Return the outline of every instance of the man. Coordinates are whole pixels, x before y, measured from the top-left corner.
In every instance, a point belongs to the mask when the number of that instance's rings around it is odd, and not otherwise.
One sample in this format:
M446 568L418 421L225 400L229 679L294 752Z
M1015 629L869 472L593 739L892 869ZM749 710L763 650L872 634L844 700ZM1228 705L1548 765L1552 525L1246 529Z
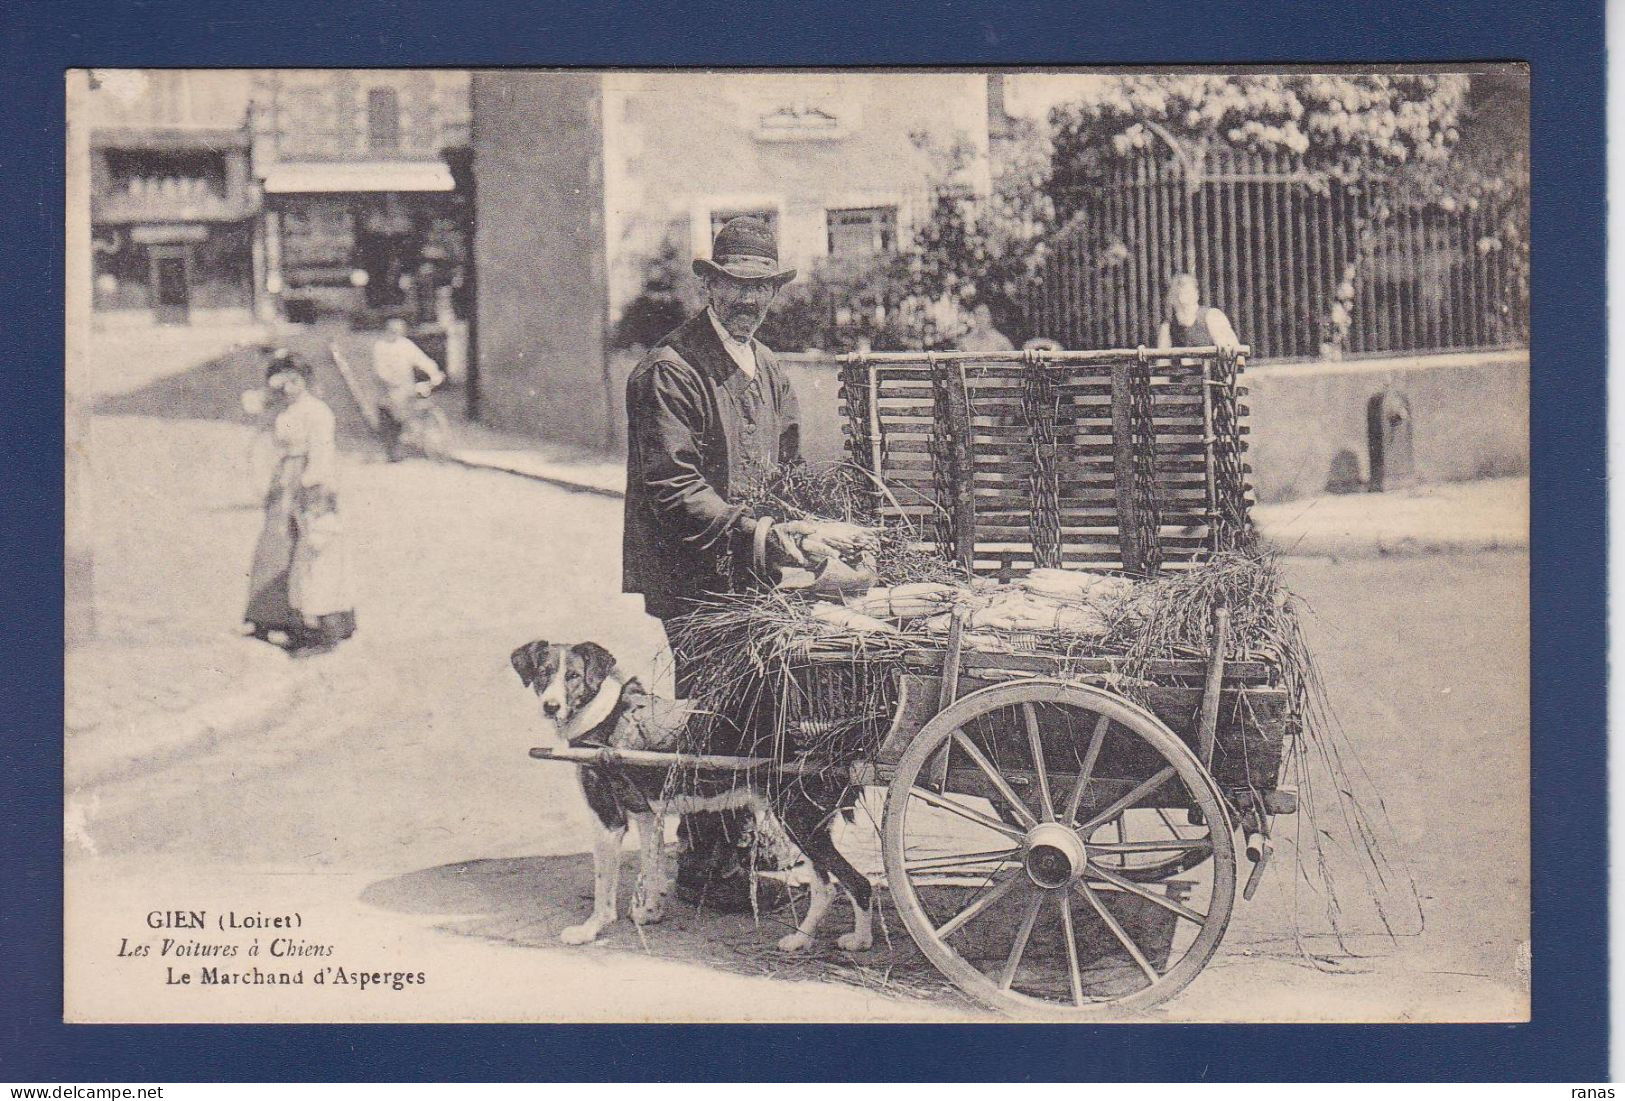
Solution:
M972 312L970 328L959 342L959 350L979 353L1008 351L1013 350L1013 345L1009 339L994 326L991 310L989 306L984 303L976 306Z
M692 262L709 302L706 308L658 342L637 365L627 383L628 468L623 555L623 591L643 594L647 612L662 620L671 639L673 622L710 594L743 591L762 581L751 571L759 542L775 564L801 561L795 538L804 523L776 524L772 516L755 515L732 501L750 471L801 461L797 399L773 352L753 338L780 288L796 277L796 270L780 268L774 232L761 220L742 216L729 222L717 233L710 258ZM685 844L678 861L678 897L737 912L751 907L747 812L686 815L680 831ZM674 646L677 695L687 697L694 681L691 659Z
M407 323L403 318L393 317L386 321L384 336L372 345L373 370L385 387L385 396L378 408L389 460L394 463L400 459L400 439L404 426L413 414L412 404L418 396L428 394L444 380L445 376L440 367L407 336Z
M1171 279L1168 286L1168 318L1161 323L1157 336L1157 348L1214 346L1226 351L1234 351L1241 343L1223 311L1202 303L1197 281L1193 275L1181 272Z

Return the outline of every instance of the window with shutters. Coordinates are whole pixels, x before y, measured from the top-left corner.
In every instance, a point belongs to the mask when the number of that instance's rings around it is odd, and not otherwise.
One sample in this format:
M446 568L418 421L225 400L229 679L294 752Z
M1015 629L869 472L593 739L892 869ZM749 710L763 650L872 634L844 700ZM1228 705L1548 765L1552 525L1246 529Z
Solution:
M712 210L710 217L711 233L713 240L717 233L726 223L735 218L747 216L756 218L765 222L776 238L778 230L778 213L777 209L732 209Z
M397 92L391 88L374 88L368 91L367 102L368 132L369 147L375 151L393 151L398 149L400 144L400 108Z
M831 257L850 257L892 252L897 249L897 212L894 206L831 210L827 212L828 250Z

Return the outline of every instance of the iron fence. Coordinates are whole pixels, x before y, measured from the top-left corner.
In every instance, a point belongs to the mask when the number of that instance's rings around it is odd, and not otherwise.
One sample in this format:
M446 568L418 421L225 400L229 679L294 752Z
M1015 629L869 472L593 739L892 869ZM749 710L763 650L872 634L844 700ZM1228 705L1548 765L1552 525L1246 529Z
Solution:
M1527 344L1529 315L1526 195L1504 195L1495 201L1410 201L1380 183L1352 184L1306 172L1295 157L1217 149L1206 154L1199 172L1186 172L1177 161L1149 156L1114 166L1094 185L1080 190L1069 222L1046 243L1042 267L1026 304L1028 329L1074 348L1130 347L1155 340L1169 277L1184 270L1198 277L1205 302L1224 311L1257 359L1289 358L1483 348Z

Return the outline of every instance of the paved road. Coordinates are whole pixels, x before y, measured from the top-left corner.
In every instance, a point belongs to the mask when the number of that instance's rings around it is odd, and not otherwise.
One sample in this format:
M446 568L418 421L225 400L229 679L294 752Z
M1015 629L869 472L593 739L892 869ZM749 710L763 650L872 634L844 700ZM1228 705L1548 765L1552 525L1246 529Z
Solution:
M590 892L588 813L566 770L527 761L531 704L507 665L510 648L533 637L601 640L632 669L652 669L662 640L656 624L617 591L619 505L494 473L411 462L389 466L361 445L345 457L343 508L353 554L361 631L352 644L300 668L297 695L267 722L158 766L128 769L70 798L69 920L72 1017L157 1020L241 1014L260 1020L302 1020L324 1012L366 1019L942 1019L976 1015L926 969L894 926L891 948L856 966L834 951L785 966L771 952L777 923L680 915L642 937L625 925L588 950L558 946L556 931L577 918ZM1294 560L1290 580L1315 608L1314 642L1337 712L1393 819L1388 854L1418 888L1426 929L1352 945L1375 955L1335 974L1313 967L1295 945L1291 858L1278 862L1254 903L1241 903L1220 957L1160 1019L1507 1019L1523 1013L1518 947L1527 937L1527 725L1526 558L1518 552L1350 561ZM94 418L98 607L195 639L226 638L235 624L258 513L246 463L248 431L199 404L162 419L136 396ZM148 909L301 909L307 939L331 944L351 964L423 968L430 985L373 997L344 995L299 1007L284 991L165 988L157 964L115 956ZM1299 892L1296 924L1313 929L1319 910ZM229 371L214 388L236 399Z

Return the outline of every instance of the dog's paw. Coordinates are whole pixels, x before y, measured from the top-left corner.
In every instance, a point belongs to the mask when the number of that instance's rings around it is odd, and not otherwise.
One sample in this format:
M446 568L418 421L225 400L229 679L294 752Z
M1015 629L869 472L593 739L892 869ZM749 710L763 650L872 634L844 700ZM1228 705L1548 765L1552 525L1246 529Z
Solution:
M797 953L804 952L813 945L813 936L797 931L783 937L777 943L778 950L787 953Z
M841 935L837 940L838 947L846 951L867 951L873 947L873 934L854 931Z
M560 940L566 944L573 945L580 945L593 942L597 937L602 927L595 922L588 922L566 928L560 932Z
M665 916L664 897L658 896L651 901L635 900L631 909L631 919L638 926L657 924L661 922Z

